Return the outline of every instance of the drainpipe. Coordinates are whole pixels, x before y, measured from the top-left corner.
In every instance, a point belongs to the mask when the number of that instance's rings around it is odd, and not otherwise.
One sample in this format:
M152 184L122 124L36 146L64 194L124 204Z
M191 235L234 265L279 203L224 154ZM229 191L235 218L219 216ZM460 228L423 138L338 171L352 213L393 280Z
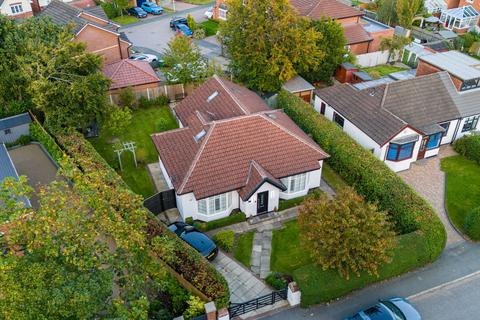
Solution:
M451 140L450 144L453 144L456 139L459 128L460 125L463 118L459 118L455 129L454 134L452 138L452 142Z

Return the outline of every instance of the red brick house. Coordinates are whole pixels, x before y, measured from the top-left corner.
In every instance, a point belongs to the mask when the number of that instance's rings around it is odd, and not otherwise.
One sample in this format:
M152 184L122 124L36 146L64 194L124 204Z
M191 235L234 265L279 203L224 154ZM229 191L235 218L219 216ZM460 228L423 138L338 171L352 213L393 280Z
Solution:
M52 0L38 16L50 17L54 23L62 25L73 24L74 28L73 30L75 34L74 41L78 41L86 43L88 52L99 54L104 57L106 64L116 62L129 57L131 44L123 33L118 32L119 26L108 19L101 8L97 7L82 9L77 8L69 4L56 0Z
M394 29L379 22L365 17L363 12L336 0L290 0L291 5L296 9L299 15L316 20L326 17L331 18L343 26L345 36L347 39L347 44L351 52L355 54L361 54L378 51L379 46L382 38L388 37L392 37L394 33ZM214 19L226 20L228 9L224 0L217 0L214 9Z

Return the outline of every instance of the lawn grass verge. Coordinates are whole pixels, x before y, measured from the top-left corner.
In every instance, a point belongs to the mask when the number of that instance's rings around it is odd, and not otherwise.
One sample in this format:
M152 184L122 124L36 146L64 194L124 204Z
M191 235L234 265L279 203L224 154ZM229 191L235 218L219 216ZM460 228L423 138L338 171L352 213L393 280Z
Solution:
M454 223L455 226L461 230L464 228L464 223L467 213L474 208L480 206L480 166L473 161L466 158L463 156L460 155L441 159L441 168L446 174L446 206L450 220Z
M89 140L97 151L112 167L116 169L128 186L136 193L145 197L150 196L154 194L154 187L147 170L146 165L158 161L158 157L157 152L150 137L151 134L177 128L178 126L170 110L167 106L154 106L137 110L133 112L131 123L127 127L123 133L117 137L122 142L127 142L131 141L135 142L137 147L136 152L139 167L135 167L132 154L129 152L123 152L122 157L123 172L119 170L118 160L113 150L113 135L106 129L102 130L99 137Z
M219 27L219 22L218 22L214 20L209 20L205 21L200 24L203 28L205 30L205 34L207 37L211 36L216 35L217 32Z
M245 267L250 268L251 257L253 244L254 231L250 231L245 233L240 234L237 240L237 244L234 250L234 258L238 261L242 263Z
M138 22L139 20L139 19L133 16L125 15L124 16L120 16L110 19L113 21L121 25L126 25Z

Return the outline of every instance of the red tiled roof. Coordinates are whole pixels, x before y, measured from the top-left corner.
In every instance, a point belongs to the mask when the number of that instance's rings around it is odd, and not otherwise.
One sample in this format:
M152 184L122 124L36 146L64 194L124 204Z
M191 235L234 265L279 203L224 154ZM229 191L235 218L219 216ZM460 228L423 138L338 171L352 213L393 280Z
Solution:
M368 32L364 29L362 25L354 23L352 24L343 25L344 33L345 36L347 40L347 44L349 45L370 41L374 40L373 39Z
M193 192L196 198L200 199L233 190L237 190L246 187L252 160L256 162L261 168L262 174L272 179L276 179L305 172L320 169L319 161L329 157L318 146L281 111L271 111L242 116L238 116L230 119L212 122L204 127L206 133L197 143L194 138L198 131L188 128L152 135L154 144L178 194ZM245 195L247 190L240 191Z
M298 12L301 16L305 16L314 19L319 19L323 17L329 17L333 19L338 19L359 16L363 15L362 11L357 10L352 7L338 1L334 0L290 0L291 5L296 8Z
M286 190L286 188L280 180L276 178L258 164L253 159L250 164L249 173L248 173L246 182L244 187L239 189L238 192L240 196L244 201L248 200L253 193L265 182L268 182L278 187L282 190Z
M268 105L255 93L239 85L215 75L183 100L175 107L175 113L184 126L196 126L198 121L199 114L203 120L207 122L231 118L237 116L246 115L261 111L269 110Z
M104 75L112 80L110 90L152 83L159 82L160 80L153 69L148 62L125 59L120 61L110 64L104 66L103 71Z

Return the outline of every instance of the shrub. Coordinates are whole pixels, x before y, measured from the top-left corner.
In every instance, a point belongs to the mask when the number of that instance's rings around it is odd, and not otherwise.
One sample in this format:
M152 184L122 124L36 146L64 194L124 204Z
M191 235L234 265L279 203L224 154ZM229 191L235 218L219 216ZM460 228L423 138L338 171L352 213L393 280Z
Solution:
M220 231L213 236L214 241L219 247L227 252L231 252L233 248L234 244L234 235L235 235L234 231L230 230L223 230L225 231Z
M108 18L111 19L119 16L120 14L120 13L119 9L115 7L113 3L109 2L102 2L101 6L105 13Z
M134 90L130 87L128 87L120 90L119 97L119 105L124 107L128 107L133 109L137 107L136 102L136 98Z
M480 134L474 134L470 135L466 135L454 142L454 147L455 151L469 159L474 161L480 164Z
M33 140L37 141L43 145L56 162L59 162L63 157L63 152L58 145L52 136L44 130L42 126L35 121L30 124L30 135Z
M193 225L194 223L193 218L191 217L189 217L185 219L185 222L190 225Z
M186 311L185 311L183 315L186 320L188 320L196 317L204 313L205 311L204 306L204 302L201 301L198 297L194 296L190 296L189 300L187 301L188 305L188 307Z
M21 135L18 139L11 143L7 143L5 144L7 148L9 148L15 146L21 146L26 145L30 143L32 139L31 139L30 135Z
M189 28L193 31L196 31L198 29L198 25L195 20L193 16L189 14L187 16L187 24Z
M151 106L152 104L152 102L147 98L143 96L141 96L138 101L138 107L141 108L147 108Z
M269 283L269 285L277 290L280 290L284 288L288 285L287 281L285 277L282 273L277 272L273 272L269 274L265 280L268 285Z
M193 38L197 40L200 40L205 38L206 36L206 31L202 28L197 28L193 33Z
M321 146L331 156L326 162L350 185L355 186L356 191L368 201L376 203L380 211L386 211L397 233L404 234L416 231L418 236L423 238L423 254L416 266L425 264L435 259L442 252L446 239L446 232L440 220L429 204L419 196L397 175L367 150L363 148L345 133L335 124L319 114L308 104L301 99L283 91L278 96L278 104L290 117L295 122Z
M478 241L480 240L480 207L477 207L468 212L465 220L464 227L465 230L468 236L472 239Z
M155 104L155 105L160 106L167 106L169 104L170 100L168 96L164 95L159 95L155 100L154 98Z
M207 231L234 224L246 221L246 215L242 212L233 212L230 216L212 221L208 222L199 222L195 223L195 226L199 229L203 231Z

